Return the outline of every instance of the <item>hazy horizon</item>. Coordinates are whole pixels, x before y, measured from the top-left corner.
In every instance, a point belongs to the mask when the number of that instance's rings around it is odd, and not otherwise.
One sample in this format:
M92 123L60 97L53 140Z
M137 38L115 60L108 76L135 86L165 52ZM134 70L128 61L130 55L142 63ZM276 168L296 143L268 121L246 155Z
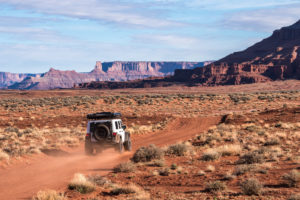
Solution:
M116 61L182 61L199 62L219 59L233 52L240 51L270 35L276 29L293 24L299 19L300 0L269 0L245 2L234 0L193 0L189 1L177 0L109 0L67 0L63 1L53 0L44 1L28 0L0 0L1 19L0 24L0 71L16 73L43 73L52 68L63 70L74 70L80 72L87 72L92 70L96 61L109 62Z

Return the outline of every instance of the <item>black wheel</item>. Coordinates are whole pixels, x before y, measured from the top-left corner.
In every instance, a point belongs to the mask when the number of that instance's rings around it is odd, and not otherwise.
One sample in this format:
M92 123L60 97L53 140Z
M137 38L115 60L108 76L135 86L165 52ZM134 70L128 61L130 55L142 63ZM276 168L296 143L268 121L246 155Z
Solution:
M85 154L88 155L92 155L93 153L93 147L91 141L87 140L85 140Z
M131 151L132 149L131 141L130 136L126 142L125 140L124 147L126 151Z

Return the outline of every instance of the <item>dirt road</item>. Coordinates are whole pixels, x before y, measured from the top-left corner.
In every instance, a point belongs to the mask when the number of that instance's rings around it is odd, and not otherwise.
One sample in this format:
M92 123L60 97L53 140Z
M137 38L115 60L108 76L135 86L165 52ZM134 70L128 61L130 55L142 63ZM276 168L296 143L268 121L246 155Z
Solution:
M81 147L73 150L62 155L41 155L37 156L28 163L21 163L8 167L10 169L0 170L0 199L6 200L15 199L30 199L37 191L46 189L63 190L66 188L68 183L75 173L79 173L90 174L95 173L104 175L109 172L113 167L119 163L127 160L133 153L125 153L121 155L110 149L99 155L90 157L84 155L82 145ZM207 117L205 118L177 119L170 123L167 128L159 132L136 136L132 135L133 145L134 145L133 150L145 145L154 144L162 146L186 140L206 130L211 126L219 123L222 117Z

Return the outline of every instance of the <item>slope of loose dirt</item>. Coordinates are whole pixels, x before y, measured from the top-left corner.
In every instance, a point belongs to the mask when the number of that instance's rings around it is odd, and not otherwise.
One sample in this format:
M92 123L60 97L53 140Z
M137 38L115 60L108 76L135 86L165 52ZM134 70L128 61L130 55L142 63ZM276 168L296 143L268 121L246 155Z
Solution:
M82 147L71 152L66 152L60 155L40 157L30 161L30 163L20 163L8 169L0 171L0 199L25 199L29 198L41 189L60 189L66 187L67 183L75 173L79 172L87 174L97 171L101 174L104 174L111 170L115 165L129 158L131 154L127 153L123 155L119 155L111 150L108 150L100 155L92 157L88 157L83 154ZM155 144L161 146L185 140L208 129L210 126L218 124L220 121L221 117L209 117L205 118L185 119L177 119L170 123L166 129L160 132L133 137L134 146L133 150L137 149L138 147L150 144Z

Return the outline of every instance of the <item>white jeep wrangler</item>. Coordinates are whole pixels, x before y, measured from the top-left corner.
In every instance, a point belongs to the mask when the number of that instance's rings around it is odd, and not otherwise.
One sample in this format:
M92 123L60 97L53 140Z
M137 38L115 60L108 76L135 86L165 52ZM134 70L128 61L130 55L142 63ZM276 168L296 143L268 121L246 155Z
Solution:
M87 133L85 139L85 152L87 155L91 155L95 153L99 153L106 148L113 147L122 154L124 150L131 151L131 141L129 132L125 132L126 126L122 122L120 113L102 112L100 113L88 114L87 117L88 121L87 128Z

